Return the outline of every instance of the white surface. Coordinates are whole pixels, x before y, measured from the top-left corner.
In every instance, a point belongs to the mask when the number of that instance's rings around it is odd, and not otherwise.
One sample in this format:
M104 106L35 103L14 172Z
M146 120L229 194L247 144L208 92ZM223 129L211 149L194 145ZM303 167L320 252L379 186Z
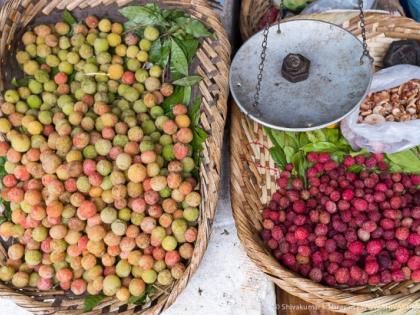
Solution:
M177 299L173 306L162 314L167 315L217 315L276 315L276 302L273 284L267 279L247 257L237 236L230 205L227 155L225 151L223 169L224 174L221 187L221 193L212 234L208 248L198 270L189 283L187 287ZM17 306L14 303L0 298L0 315L6 314L11 315L30 315L30 313Z

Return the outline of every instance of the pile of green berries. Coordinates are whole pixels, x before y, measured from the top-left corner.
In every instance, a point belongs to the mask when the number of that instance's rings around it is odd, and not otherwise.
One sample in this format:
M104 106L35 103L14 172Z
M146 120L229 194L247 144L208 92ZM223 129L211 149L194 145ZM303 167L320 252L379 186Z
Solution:
M51 25L39 25L23 34L24 50L17 52L16 58L28 79L27 85L5 91L1 106L0 131L7 141L0 142L0 156L7 158L1 196L12 205L11 221L0 225L0 236L4 239L14 238L14 244L8 248L8 263L0 268L0 280L12 283L16 288L35 287L41 290L49 290L58 285L64 290L70 290L76 295L102 293L126 301L132 296L142 296L148 284L169 285L182 276L186 264L193 254L201 197L197 189L197 182L191 173L195 167L190 144L193 138L187 106L175 103L171 115L166 115L161 105L173 92L173 85L162 82L162 68L148 62L148 52L153 42L160 37L158 28L145 27L143 39L132 33L125 34L123 25L89 15L83 23L72 26L62 22Z

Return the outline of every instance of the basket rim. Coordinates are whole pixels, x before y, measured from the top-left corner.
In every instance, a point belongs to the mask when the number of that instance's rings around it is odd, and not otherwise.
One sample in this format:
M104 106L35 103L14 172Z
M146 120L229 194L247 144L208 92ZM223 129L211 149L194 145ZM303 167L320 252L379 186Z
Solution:
M260 201L260 195L255 194L254 199L251 200L249 186L261 193L259 185L246 179L252 177L254 172L258 171L258 167L251 169L243 164L250 160L255 162L259 160L252 156L245 156L244 142L241 142L241 138L247 138L252 131L257 139L263 139L265 136L260 125L249 120L247 116L242 113L236 104L232 107L230 142L231 140L230 157L231 183L230 187L232 211L237 229L238 236L246 250L248 257L278 286L290 294L298 297L310 303L335 311L346 313L354 313L374 309L405 307L420 308L420 292L407 289L407 293L401 293L377 296L373 293L365 294L352 293L352 287L344 290L323 285L303 277L284 267L271 255L262 242L258 234L259 227L254 223L259 222L256 212L261 212ZM387 14L374 14L367 19L367 27L375 26L388 36L395 39L411 37L404 26L409 26L417 31L412 37L420 36L420 24L406 17L391 16ZM354 17L344 23L346 27L357 33L358 25ZM397 31L390 31L397 27L401 29ZM267 175L261 174L262 179ZM331 304L326 307L325 303ZM261 160L268 158L264 156ZM410 284L408 280L404 283ZM256 154L250 150L252 154Z
M137 306L118 302L115 297L107 298L94 308L89 314L100 314L101 310L109 314L116 314L120 312L128 314L135 312L143 314L157 314L171 306L186 286L189 280L198 268L206 250L210 236L218 197L218 189L212 190L220 186L221 151L224 127L226 120L228 89L228 73L231 49L227 34L222 25L218 15L205 0L159 0L155 1L111 0L56 0L50 1L46 0L38 1L10 0L0 7L0 25L7 26L0 31L0 54L6 51L5 34L19 27L16 22L23 24L22 28L26 28L28 23L22 23L21 17L24 9L30 7L28 11L35 14L26 18L28 22L40 15L49 15L44 12L48 5L49 10L61 5L70 11L76 9L87 10L95 14L95 8L116 5L120 7L131 4L135 5L147 3L155 3L161 6L176 7L184 10L211 28L218 39L205 39L200 45L195 56L199 63L196 69L204 79L197 89L202 97L202 112L200 116L200 121L204 128L211 130L205 143L204 153L207 159L201 163L200 172L201 191L206 188L200 208L200 217L199 230L194 249L193 257L189 262L183 275L171 288L171 292L163 297L159 297L150 308L143 310ZM83 304L83 298L69 299L63 299L74 303L70 305L57 306L50 302L34 300L30 291L17 289L0 282L0 297L8 298L23 308L35 314L79 314L84 313L83 309L74 308L74 304ZM18 9L17 16L6 16L9 11ZM215 123L222 128L210 129L210 123ZM63 291L46 291L50 294L59 293ZM210 195L210 200L204 200L206 195ZM37 293L43 295L41 291L33 290ZM0 87L3 90L3 78ZM4 254L4 249L0 249Z

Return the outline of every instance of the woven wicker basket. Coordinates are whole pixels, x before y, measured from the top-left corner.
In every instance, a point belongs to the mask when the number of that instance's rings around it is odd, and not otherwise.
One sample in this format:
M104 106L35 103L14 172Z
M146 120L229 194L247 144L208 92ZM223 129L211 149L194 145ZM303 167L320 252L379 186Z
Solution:
M243 40L246 40L261 29L260 20L273 9L272 0L242 0L241 4L240 21L240 31ZM388 0L382 0L378 2L378 6L383 9L397 14L404 15L404 11L398 1ZM343 12L339 13L334 13L334 19L330 22L341 24L352 17L357 15L357 12ZM305 15L301 17L317 19L322 19L322 16L326 13L320 13L318 14ZM298 18L298 16L292 18Z
M220 180L221 154L221 148L227 108L228 86L228 74L230 59L230 45L224 30L217 16L208 5L205 0L163 0L154 2L164 7L176 7L184 10L207 25L217 36L217 40L208 38L203 41L197 53L193 71L204 78L194 92L203 95L200 120L203 127L209 134L204 146L200 171L201 181L201 193L203 197L196 244L192 258L183 276L172 286L160 291L150 307L145 310L140 306L124 304L112 298L105 299L88 314L157 314L169 307L186 286L190 278L197 269L206 249L210 235L218 197L218 189ZM11 79L16 73L16 68L14 60L14 45L26 26L34 24L55 22L61 19L62 9L67 8L80 20L88 15L94 15L123 21L117 10L119 6L128 4L133 1L119 0L9 0L0 10L0 58L1 62L0 81L0 92L8 87ZM18 305L35 314L83 314L83 298L75 297L60 290L42 292L29 288L18 290L0 283L0 297L11 299ZM0 244L0 264L6 257L6 251ZM144 3L148 1L136 1L136 4Z
M395 283L380 287L364 287L340 289L325 286L304 278L285 268L276 261L266 248L258 234L262 227L262 210L264 205L268 203L276 189L276 180L278 173L274 162L270 155L269 150L272 144L263 131L262 126L250 120L235 106L233 110L231 133L231 194L233 213L238 231L238 235L246 249L248 255L269 277L279 287L291 294L325 309L347 313L357 313L374 309L379 309L378 314L384 314L387 309L399 309L396 314L420 314L420 284L416 284L410 281ZM420 33L420 24L406 18L383 15L368 16L366 21L368 44L376 66L380 67L385 53L391 42L401 39L419 39ZM360 32L357 17L343 23L345 27L358 36ZM326 20L335 19L332 17Z

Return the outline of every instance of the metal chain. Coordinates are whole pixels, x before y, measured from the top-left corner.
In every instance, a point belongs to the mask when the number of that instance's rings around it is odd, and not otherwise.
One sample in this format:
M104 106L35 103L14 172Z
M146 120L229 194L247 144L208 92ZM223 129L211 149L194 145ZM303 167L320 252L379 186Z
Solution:
M281 30L280 25L283 14L283 0L281 0L279 6L279 12L277 22L277 28L278 26L277 33L280 34L281 32Z
M364 57L366 57L369 59L370 63L373 63L374 59L375 58L372 58L368 49L367 41L366 37L365 18L363 8L363 0L358 0L358 6L360 11L359 16L361 29L361 33L363 42L363 51L362 55L360 59L360 64L363 65L364 63Z
M253 105L257 112L256 114L260 117L260 113L258 109L260 96L262 80L263 78L264 67L266 58L266 52L267 48L269 31L270 25L268 25L264 28L263 35L262 50L260 55L259 72L257 77L257 81L256 90L254 96L254 103Z
M258 109L259 103L262 83L265 63L266 57L266 53L268 42L268 38L270 25L268 22L268 24L264 29L263 33L263 37L262 48L260 56L260 62L258 67L259 71L257 78L256 90L255 91L254 98L254 102L253 106L256 112L256 116L260 116L261 114ZM280 3L280 8L277 25L278 27L277 33L281 33L280 25L281 19L283 12L283 0Z

